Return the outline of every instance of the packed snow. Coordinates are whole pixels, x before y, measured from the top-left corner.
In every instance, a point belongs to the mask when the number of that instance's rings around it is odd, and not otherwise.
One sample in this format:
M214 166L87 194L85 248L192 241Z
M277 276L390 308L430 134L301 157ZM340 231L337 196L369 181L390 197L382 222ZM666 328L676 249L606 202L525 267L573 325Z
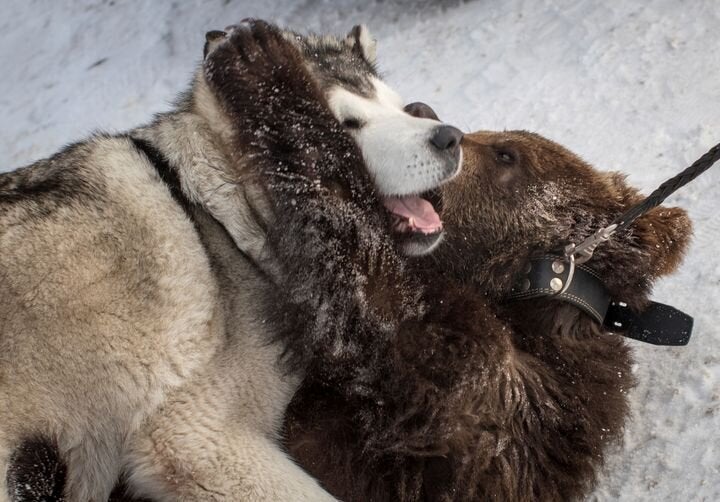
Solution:
M472 2L395 0L211 1L1 0L0 35L0 111L0 171L12 169L47 155L94 130L118 131L148 121L153 113L163 111L187 83L202 54L204 34L250 16L269 19L302 30L345 32L354 24L365 22L379 41L379 61L386 78L407 100L431 103L441 117L463 129L530 129L557 140L600 168L627 172L631 182L648 192L720 141L720 4L717 0L535 1ZM720 254L717 249L720 238L720 169L719 165L672 197L670 202L688 209L695 224L695 239L680 272L657 285L655 299L673 305L695 316L695 330L689 347L661 348L635 342L639 385L632 393L633 416L622 447L614 452L591 500L652 501L665 500L720 501Z

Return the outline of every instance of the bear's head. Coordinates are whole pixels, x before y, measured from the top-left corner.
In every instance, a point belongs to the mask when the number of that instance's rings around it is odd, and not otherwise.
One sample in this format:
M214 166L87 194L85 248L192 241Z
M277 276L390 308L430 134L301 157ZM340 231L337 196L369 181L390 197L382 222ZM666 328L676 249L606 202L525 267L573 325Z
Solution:
M642 200L643 196L628 184L621 173L598 171L567 149L539 135L523 131L479 132L464 136L463 147L465 158L463 173L439 191L443 219L446 224L447 239L433 259L439 266L462 278L484 285L490 295L505 296L520 268L534 255L560 252L568 243L578 243ZM660 206L641 217L625 231L616 233L609 241L600 245L587 265L599 273L612 296L628 299L635 307L642 307L655 279L676 270L691 237L691 224L685 210Z

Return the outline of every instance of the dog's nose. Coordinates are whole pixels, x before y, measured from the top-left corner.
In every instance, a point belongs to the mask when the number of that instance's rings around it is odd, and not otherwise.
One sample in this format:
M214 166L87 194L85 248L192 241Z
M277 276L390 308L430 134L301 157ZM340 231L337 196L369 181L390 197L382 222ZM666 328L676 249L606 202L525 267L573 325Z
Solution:
M430 140L431 143L438 149L442 151L453 151L458 149L464 133L455 127L447 125L443 125L436 128Z

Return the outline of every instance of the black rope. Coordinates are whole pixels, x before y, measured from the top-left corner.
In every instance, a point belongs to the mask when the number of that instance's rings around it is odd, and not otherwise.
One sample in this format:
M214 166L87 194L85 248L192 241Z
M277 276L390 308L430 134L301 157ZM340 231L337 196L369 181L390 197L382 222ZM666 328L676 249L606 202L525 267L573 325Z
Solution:
M613 224L618 224L616 231L623 230L633 223L637 218L659 205L669 196L677 190L688 183L707 170L716 162L720 159L720 144L713 147L705 154L690 166L680 173L672 178L666 181L642 202L628 210L613 221Z

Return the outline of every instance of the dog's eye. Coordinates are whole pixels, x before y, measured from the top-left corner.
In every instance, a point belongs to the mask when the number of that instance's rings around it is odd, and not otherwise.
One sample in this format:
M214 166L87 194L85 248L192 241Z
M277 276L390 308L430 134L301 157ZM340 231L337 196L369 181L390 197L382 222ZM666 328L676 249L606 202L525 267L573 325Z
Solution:
M499 162L503 164L510 165L514 164L516 161L516 157L514 153L509 150L500 148L496 150L496 157Z
M351 129L360 129L363 125L361 121L357 119L354 119L351 118L343 120L342 124L344 128Z

